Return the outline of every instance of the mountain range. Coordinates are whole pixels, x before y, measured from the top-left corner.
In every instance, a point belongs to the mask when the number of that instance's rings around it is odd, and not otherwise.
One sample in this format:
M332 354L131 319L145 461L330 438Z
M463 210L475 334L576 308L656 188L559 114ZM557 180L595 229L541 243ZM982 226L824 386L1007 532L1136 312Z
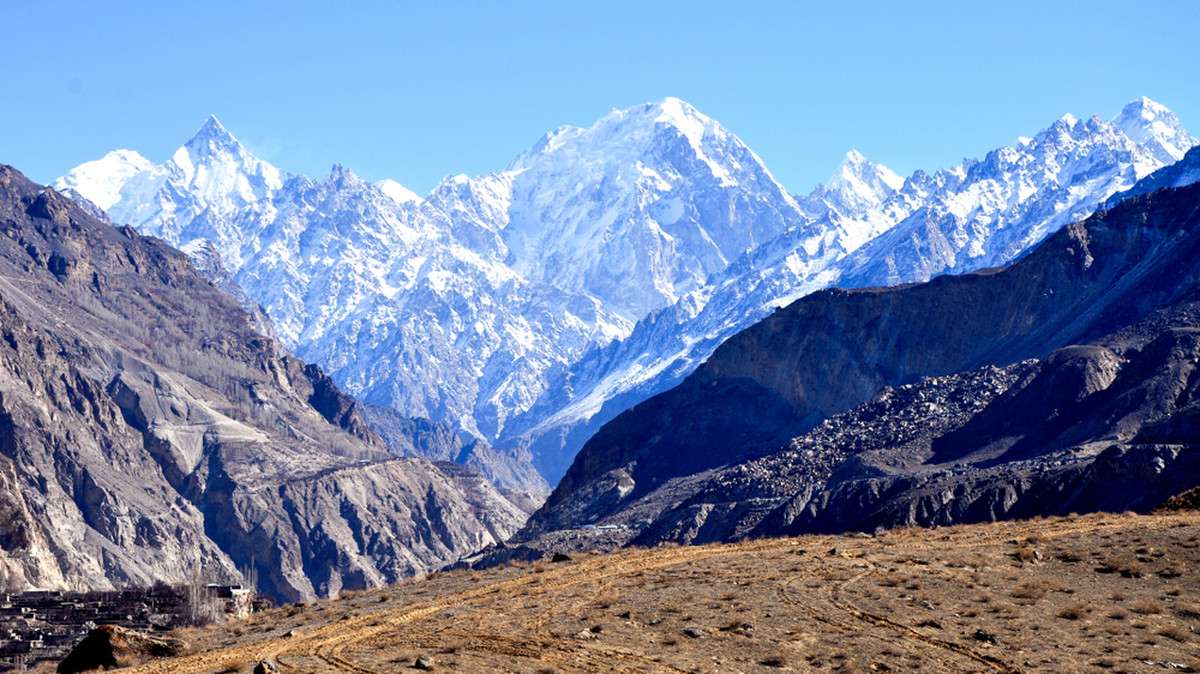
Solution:
M725 340L797 298L828 286L853 287L909 282L1006 263L1069 222L1085 217L1113 195L1180 157L1196 142L1170 110L1146 98L1132 102L1111 120L1062 118L1032 136L951 168L902 178L853 151L829 181L804 196L791 195L739 138L683 101L672 98L610 113L588 128L565 127L549 133L502 171L475 178L449 177L422 199L391 180L370 184L342 166L319 180L286 173L255 157L213 117L163 165L125 149L76 167L54 185L133 227L207 259L206 270L220 269L269 316L282 343L327 370L339 385L368 404L443 423L470 436L467 442L495 446L498 485L539 498L547 489L528 464L553 484L594 431L622 411L683 380Z
M852 150L830 180L801 197L788 193L740 139L681 100L670 99L609 113L590 128L558 128L497 174L449 177L423 198L391 180L371 184L340 165L320 180L287 173L254 156L214 118L162 165L123 149L81 165L46 189L0 166L0 495L0 579L6 587L88 587L258 577L261 591L286 601L331 595L439 568L482 550L483 563L536 556L561 545L692 543L805 532L953 523L1094 509L1149 509L1169 495L1194 486L1200 286L1191 264L1198 252L1200 149L1170 110L1148 99L1135 100L1110 121L1065 116L1032 136L950 169L901 177Z

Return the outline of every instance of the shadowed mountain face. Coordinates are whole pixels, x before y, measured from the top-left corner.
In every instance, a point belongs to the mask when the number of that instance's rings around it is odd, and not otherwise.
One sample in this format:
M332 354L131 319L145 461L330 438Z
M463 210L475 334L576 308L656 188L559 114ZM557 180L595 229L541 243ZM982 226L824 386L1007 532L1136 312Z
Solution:
M254 567L263 590L280 599L298 599L387 582L446 564L515 530L524 515L477 474L419 459L395 459L359 414L358 406L315 366L303 364L257 330L257 319L197 272L186 256L162 242L102 223L66 197L33 184L13 168L0 165L0 512L0 586L86 588L201 578L232 581Z
M879 524L940 523L1097 508L1144 508L1197 481L1194 427L1196 304L1200 299L1200 185L1132 196L1111 209L1064 228L1010 267L888 289L825 290L793 303L725 343L683 384L618 416L589 441L553 494L519 537L599 522L628 524L639 542L713 540L749 534L863 528ZM1146 479L1121 482L1122 473Z

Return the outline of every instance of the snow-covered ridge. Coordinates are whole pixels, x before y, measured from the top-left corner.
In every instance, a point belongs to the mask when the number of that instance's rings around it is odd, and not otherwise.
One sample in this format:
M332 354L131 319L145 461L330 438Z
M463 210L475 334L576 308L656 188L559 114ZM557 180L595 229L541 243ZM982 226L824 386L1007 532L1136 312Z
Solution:
M375 183L375 186L387 195L399 203L419 202L423 199L414 192L393 179L384 179Z
M406 414L444 420L501 445L530 444L549 478L556 478L596 424L686 375L723 340L783 304L821 287L916 280L1005 261L1138 178L1174 160L1195 143L1171 111L1147 98L1132 102L1112 121L1065 116L1039 133L956 167L902 178L852 150L826 183L797 198L781 186L756 154L722 125L677 98L610 111L590 127L563 127L550 132L503 170L479 177L449 176L423 199L392 180L368 183L343 166L318 179L287 173L254 156L214 117L162 165L123 149L78 167L55 183L106 208L113 219L219 260L250 297L266 309L282 338L304 358L322 364L344 388L369 402L391 406Z
M502 233L511 264L526 277L564 290L592 295L630 322L675 301L745 251L806 220L789 192L776 182L757 155L716 122L677 98L668 99L609 113L588 128L562 127L548 134L532 148L515 159L505 171L473 180L467 191L479 194L492 191L506 214L493 220L493 229ZM488 187L504 183L503 191ZM443 184L434 193L448 190Z
M926 280L940 273L957 273L1008 262L1059 227L1088 215L1108 198L1160 167L1178 161L1197 141L1165 106L1141 98L1125 107L1112 121L1065 115L1040 132L963 164L929 174L920 170L903 180L852 150L831 180L797 201L813 222L784 233L736 259L679 302L640 321L627 339L591 351L561 374L529 412L512 421L509 442L530 442L544 461L556 471L565 470L570 458L605 420L681 380L728 337L805 294L827 287L877 285Z
M512 414L528 408L543 391L550 371L563 368L588 349L624 336L647 310L670 304L736 255L804 220L795 202L736 137L677 98L611 113L588 129L565 128L549 135L502 172L476 178L448 177L424 200L390 179L370 185L340 165L318 180L288 173L254 156L213 116L162 165L125 151L78 167L55 183L103 204L115 222L129 224L192 251L219 252L220 263L276 323L278 334L301 355L324 365L345 388L371 402L392 405L409 414L449 420L474 433L496 438ZM705 210L740 208L745 218L709 217Z

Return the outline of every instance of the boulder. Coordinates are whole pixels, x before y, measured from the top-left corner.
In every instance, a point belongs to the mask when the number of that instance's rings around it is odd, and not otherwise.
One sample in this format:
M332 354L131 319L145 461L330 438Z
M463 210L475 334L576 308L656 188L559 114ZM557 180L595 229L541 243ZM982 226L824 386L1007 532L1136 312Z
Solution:
M103 670L129 666L152 658L178 656L186 649L186 643L178 639L158 637L115 625L101 625L90 631L58 665L57 670L60 674L70 674L94 670Z

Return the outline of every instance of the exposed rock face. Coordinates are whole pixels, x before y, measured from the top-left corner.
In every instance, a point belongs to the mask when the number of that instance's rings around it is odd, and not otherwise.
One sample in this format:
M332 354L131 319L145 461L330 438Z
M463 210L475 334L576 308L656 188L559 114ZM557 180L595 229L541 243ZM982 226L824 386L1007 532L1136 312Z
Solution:
M1055 235L1010 267L890 289L829 290L801 299L730 340L683 384L618 416L589 441L553 494L516 540L592 523L620 523L634 528L637 542L718 540L750 535L956 522L1097 509L1147 509L1196 482L1196 335L1200 325L1200 185L1132 197Z
M519 526L524 514L480 477L465 470L445 470L424 459L396 459L361 417L357 406L316 367L303 364L257 330L257 320L195 270L186 256L160 241L100 222L67 198L36 186L10 167L0 166L0 512L0 585L7 588L88 588L185 581L197 573L208 580L238 579L240 569L255 567L264 591L283 600L335 594L342 588L376 584L443 565L507 535Z
M471 468L489 479L508 498L529 514L542 504L551 489L534 467L528 450L522 448L501 450L446 423L405 416L388 407L366 406L365 416L371 428L380 435L390 450L401 456L417 456L436 461L451 462Z

